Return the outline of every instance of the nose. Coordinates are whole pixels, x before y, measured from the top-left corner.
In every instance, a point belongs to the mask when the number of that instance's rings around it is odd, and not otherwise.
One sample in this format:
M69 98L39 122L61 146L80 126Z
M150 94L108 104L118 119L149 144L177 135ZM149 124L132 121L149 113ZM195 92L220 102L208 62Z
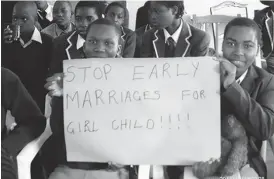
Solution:
M85 19L81 21L81 26L83 27L87 27L89 24L87 20Z
M238 45L235 47L235 51L234 51L236 55L244 55L244 50L242 46L243 45Z
M104 43L98 42L94 50L96 51L94 52L105 52L105 48L103 44Z
M114 22L118 22L118 17L116 16L113 17Z

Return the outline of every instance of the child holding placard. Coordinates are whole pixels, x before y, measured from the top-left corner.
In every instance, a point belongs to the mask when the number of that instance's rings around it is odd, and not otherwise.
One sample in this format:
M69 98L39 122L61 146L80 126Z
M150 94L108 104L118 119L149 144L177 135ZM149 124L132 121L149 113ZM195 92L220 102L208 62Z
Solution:
M108 178L117 179L128 179L129 171L129 166L116 165L108 163L92 163L68 162L66 159L66 154L64 134L63 113L62 81L63 77L63 73L58 73L47 79L48 83L44 86L51 92L49 93L53 96L52 107L51 122L50 122L53 133L53 137L58 138L58 146L59 166L55 170L50 176L50 179L78 179L91 178L110 179ZM86 41L83 46L83 51L86 58L113 58L118 57L121 51L120 38L121 34L120 29L115 23L109 20L105 19L98 19L89 25L87 29Z

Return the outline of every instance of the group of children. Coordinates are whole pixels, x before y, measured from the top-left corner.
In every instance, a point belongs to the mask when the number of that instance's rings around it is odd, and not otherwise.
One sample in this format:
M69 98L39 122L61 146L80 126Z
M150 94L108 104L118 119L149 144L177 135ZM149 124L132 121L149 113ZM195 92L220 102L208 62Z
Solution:
M2 66L9 69L19 77L23 84L9 86L10 90L4 93L18 92L12 89L23 85L43 112L44 110L45 96L48 92L52 97L50 123L53 134L54 141L51 146L57 155L57 165L51 173L49 179L111 178L116 179L137 178L138 172L138 166L123 166L118 164L69 162L66 159L66 147L64 138L62 84L63 72L62 64L63 60L70 60L82 58L102 58L153 57L157 58L166 57L194 57L207 55L210 39L208 34L186 23L182 18L184 11L184 1L152 1L148 3L149 9L148 14L149 23L135 32L122 26L127 12L125 7L117 2L113 2L103 9L101 3L96 1L79 1L73 11L69 1L56 1L53 8L53 23L45 28L40 33L36 25L38 19L37 6L34 2L17 2L13 10L13 24L19 24L21 33L19 41L13 41L11 28L4 31L4 44L2 48ZM263 140L269 139L274 134L274 77L269 73L252 65L261 47L261 32L258 26L253 20L246 18L236 18L226 25L224 36L224 41L222 46L223 56L220 60L221 72L221 115L234 114L243 125L249 138L249 161L244 170L240 174L245 177L266 177L267 173L266 166L259 153ZM176 179L184 176L184 166L165 166L161 168L166 171L168 179ZM30 114L35 113L26 106L31 106L35 103L28 104L20 103L20 106L14 106L17 99L13 99L9 104L2 103L2 111L11 110L15 108L21 112L25 110ZM35 125L30 121L22 122L18 116L17 127ZM37 131L28 133L31 139L37 136ZM39 133L45 125L45 121L40 123ZM7 147L7 153L16 156L20 150L13 154ZM2 82L2 90L7 88L6 84ZM70 21L73 15L75 20L74 24ZM41 113L36 113L37 118L41 118ZM4 124L2 115L2 132ZM57 89L53 84L59 84ZM10 134L16 133L15 129ZM6 72L2 68L2 74ZM28 141L22 141L25 145ZM21 140L13 138L14 141Z

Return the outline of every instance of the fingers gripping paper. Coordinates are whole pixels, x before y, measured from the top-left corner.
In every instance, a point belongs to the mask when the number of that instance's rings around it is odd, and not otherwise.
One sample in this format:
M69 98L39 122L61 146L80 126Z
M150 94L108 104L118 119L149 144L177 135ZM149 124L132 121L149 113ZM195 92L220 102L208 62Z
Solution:
M194 162L207 160L213 157L218 158L220 154L220 77L218 69L219 63L208 56L196 58L150 59L92 59L64 61L64 120L65 138L68 161L105 162L111 161L121 164L150 164L173 165L186 165Z

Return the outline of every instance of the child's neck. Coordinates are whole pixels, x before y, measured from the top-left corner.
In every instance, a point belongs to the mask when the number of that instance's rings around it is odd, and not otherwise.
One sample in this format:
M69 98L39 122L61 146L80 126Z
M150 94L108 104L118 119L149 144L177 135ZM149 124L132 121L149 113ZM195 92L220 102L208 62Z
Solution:
M68 29L70 25L70 24L61 25L57 24L57 25L60 29L64 31Z
M168 34L172 34L171 35L175 33L175 32L179 27L181 24L181 19L179 19L181 18L177 19L168 27L165 29L170 33Z
M33 34L33 32L31 33L22 33L20 36L20 37L24 42L25 43L31 40L31 38Z

